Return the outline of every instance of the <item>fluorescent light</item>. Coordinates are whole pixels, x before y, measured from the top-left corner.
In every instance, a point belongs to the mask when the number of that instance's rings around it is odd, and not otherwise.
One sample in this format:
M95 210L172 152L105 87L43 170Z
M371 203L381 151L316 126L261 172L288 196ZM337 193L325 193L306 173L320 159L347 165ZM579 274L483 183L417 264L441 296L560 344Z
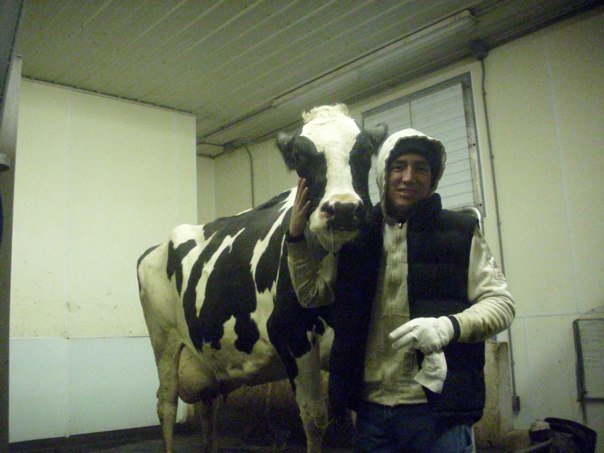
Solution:
M364 55L320 77L302 85L274 99L271 106L275 107L329 94L342 85L355 80L363 73L375 70L387 63L403 58L405 53L412 53L429 49L455 37L459 34L468 30L475 24L475 18L469 10L465 10L459 13L455 14Z

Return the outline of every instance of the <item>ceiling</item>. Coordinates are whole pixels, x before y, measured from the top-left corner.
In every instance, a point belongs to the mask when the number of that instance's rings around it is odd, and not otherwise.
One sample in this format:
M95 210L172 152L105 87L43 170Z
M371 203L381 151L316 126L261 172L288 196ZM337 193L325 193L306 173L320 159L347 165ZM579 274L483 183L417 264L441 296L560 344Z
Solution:
M472 55L470 43L478 41L484 45L477 50L487 50L559 20L592 8L602 3L594 0L277 0L150 0L25 0L16 43L16 53L22 56L24 77L195 114L198 154L214 156L229 148L265 138L298 122L302 111L316 105L337 102L351 102Z

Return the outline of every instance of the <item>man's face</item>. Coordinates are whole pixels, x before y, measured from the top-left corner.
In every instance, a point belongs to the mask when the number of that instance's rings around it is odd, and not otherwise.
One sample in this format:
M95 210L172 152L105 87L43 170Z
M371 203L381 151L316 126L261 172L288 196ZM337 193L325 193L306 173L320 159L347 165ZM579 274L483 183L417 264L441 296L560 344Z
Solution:
M392 210L391 215L398 217L407 217L410 213L413 207L421 200L427 198L430 194L431 179L432 175L430 166L427 160L422 156L415 153L411 152L400 155L391 164L388 171L387 186L387 201L389 209Z

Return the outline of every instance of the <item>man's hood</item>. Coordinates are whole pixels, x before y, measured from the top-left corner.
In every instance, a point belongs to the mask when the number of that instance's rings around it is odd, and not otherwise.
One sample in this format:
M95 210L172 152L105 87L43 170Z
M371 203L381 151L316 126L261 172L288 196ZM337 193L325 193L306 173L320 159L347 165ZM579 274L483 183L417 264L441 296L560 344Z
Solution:
M387 176L386 171L387 164L392 156L397 156L401 154L410 149L416 150L428 160L431 164L432 173L431 194L435 191L444 171L446 159L446 155L444 147L440 141L430 137L414 129L408 128L391 134L381 146L376 163L376 178L380 196L380 201L384 215L387 216L385 205L386 180Z

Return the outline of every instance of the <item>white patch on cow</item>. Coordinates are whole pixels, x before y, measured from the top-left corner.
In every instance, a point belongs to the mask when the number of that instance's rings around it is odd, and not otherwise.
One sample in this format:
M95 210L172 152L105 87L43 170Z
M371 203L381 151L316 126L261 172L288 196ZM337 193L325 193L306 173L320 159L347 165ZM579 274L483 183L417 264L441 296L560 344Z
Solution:
M234 217L236 217L249 212L253 210L255 208L250 208L246 209L235 214Z
M294 205L296 192L296 188L291 188L287 198L284 200L283 204L279 210L282 211L286 211Z
M337 106L326 106L313 110L308 114L304 116L305 124L300 135L308 138L314 143L317 151L325 156L327 171L325 193L318 206L312 213L310 217L310 229L317 237L324 248L329 251L336 252L346 242L353 238L357 233L338 232L334 233L327 231L326 221L321 214L320 208L324 203L347 202L357 203L361 201L353 186L349 160L350 154L360 130L353 119L347 115L347 110Z
M260 311L262 315L257 317L259 310L255 311L252 316L259 329L260 337L254 345L251 355L236 349L234 345L237 336L234 330L235 318L231 317L224 325L224 332L221 342L220 352L210 347L204 348L203 354L214 354L219 361L220 366L216 367L217 371L217 378L226 382L244 380L248 386L285 378L285 371L275 350L270 342L266 328L266 321L270 315L270 311L265 310L268 308L272 309L272 299L262 298L258 302L259 307L264 307ZM271 362L274 362L270 367Z
M283 222L284 217L292 206L295 200L295 189L292 189L282 204L279 210L281 214L273 224L267 235L256 243L251 261L251 266L253 279L256 290L256 310L251 314L251 318L255 321L259 329L261 335L261 339L268 338L268 334L266 326L266 322L273 310L273 305L277 292L276 288L281 266L278 267L276 276L270 287L266 290L259 292L256 283L256 270L260 259L265 252L269 244L270 239L274 232ZM280 247L280 253L277 261L280 263L284 244L284 237L282 237ZM267 346L259 342L260 344L255 345L254 350L259 349L264 350Z
M289 207L293 206L295 198L295 190L292 190L280 208L281 214L272 225L265 237L256 242L251 260L251 268L254 281L256 283L256 272L259 261L269 245L270 239L277 228L281 225Z
M198 317L205 298L205 291L208 280L213 270L215 264L224 249L231 248L238 235L242 233L245 229L243 228L233 236L226 236L221 244L216 251L203 267L202 273L196 287L196 291L197 295L196 300L196 315Z
M172 230L170 240L175 248L192 239L195 239L196 244L181 261L181 265L183 276L182 286L180 294L181 298L181 303L187 288L192 268L201 253L212 239L215 233L210 236L206 239L204 232L205 225L192 225L184 224L178 226ZM173 280L176 278L173 275Z
M309 138L315 145L318 152L324 154L327 166L327 183L324 197L322 201L326 201L335 195L349 194L358 199L352 184L352 176L349 164L349 154L360 131L353 119L342 115L330 115L324 118L316 118L304 126L300 135Z
M175 248L184 243L192 239L196 239L197 243L199 243L199 237L203 238L203 225L197 225L183 224L178 226L173 229L170 236L170 240L174 245Z
M251 354L240 351L235 346L237 335L235 331L235 325L236 319L232 316L223 324L224 332L220 340L221 348L216 350L209 344L204 343L201 350L195 354L211 369L213 377L218 381L228 386L232 384L243 385L255 385L282 379L287 377L282 363L269 339L266 326L266 322L273 308L273 297L269 294L263 294L257 300L257 308L251 316L258 326L260 337L254 345ZM196 351L187 334L187 343L192 351Z

